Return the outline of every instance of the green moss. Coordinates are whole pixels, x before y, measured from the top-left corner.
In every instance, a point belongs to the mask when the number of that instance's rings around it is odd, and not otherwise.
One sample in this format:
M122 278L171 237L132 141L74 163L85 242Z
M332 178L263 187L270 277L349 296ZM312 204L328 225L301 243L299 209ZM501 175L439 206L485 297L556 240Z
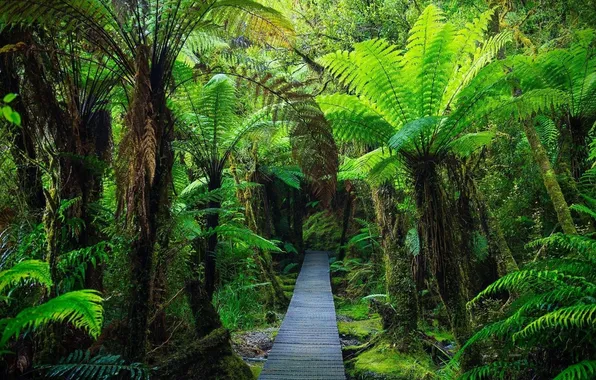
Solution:
M288 298L286 299L291 299L293 295L293 292L291 291L284 291L284 295Z
M449 331L433 329L429 329L427 330L423 330L424 334L434 338L436 340L440 342L444 342L446 341L451 342L455 341L453 334Z
M349 362L348 369L351 376L357 379L368 379L373 378L377 379L398 380L411 380L430 379L434 377L435 369L430 357L422 353L409 354L401 353L394 349L387 343L381 343L369 350L362 353L354 359Z
M340 334L350 336L363 341L375 333L380 332L382 328L381 318L374 318L368 320L345 322L338 322L338 329Z
M254 365L250 365L250 368L253 375L254 379L258 379L259 376L263 368L263 366L258 364Z
M284 285L295 285L295 284L297 280L296 278L289 277L285 277L280 280L282 281Z
M342 277L332 277L331 280L331 282L334 287L342 285L345 279Z
M369 318L369 307L368 303L363 302L353 303L349 303L341 302L336 308L336 312L338 315L342 315L350 318L354 320L364 320Z
M293 291L295 287L294 285L288 285L284 284L283 286L282 284L282 287L285 293L286 292L293 292Z

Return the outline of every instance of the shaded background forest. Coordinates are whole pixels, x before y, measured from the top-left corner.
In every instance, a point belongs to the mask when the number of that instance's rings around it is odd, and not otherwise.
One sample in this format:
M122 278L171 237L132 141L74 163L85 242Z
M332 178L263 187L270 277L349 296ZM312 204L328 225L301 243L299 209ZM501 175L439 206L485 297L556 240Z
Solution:
M331 275L346 368L349 378L428 379L438 378L589 379L596 377L596 255L596 30L595 0L466 1L328 0L313 1L179 0L0 0L0 93L3 99L0 126L0 345L2 377L251 379L257 376L290 299L305 249L331 251Z

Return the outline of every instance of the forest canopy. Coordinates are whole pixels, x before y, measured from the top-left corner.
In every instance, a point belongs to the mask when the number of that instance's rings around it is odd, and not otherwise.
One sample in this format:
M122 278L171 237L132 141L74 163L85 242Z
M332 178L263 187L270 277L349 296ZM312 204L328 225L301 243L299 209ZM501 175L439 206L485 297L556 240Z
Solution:
M283 379L283 369L303 378L362 379L596 379L596 0L0 0L0 377L8 379ZM311 378L318 365L326 370Z

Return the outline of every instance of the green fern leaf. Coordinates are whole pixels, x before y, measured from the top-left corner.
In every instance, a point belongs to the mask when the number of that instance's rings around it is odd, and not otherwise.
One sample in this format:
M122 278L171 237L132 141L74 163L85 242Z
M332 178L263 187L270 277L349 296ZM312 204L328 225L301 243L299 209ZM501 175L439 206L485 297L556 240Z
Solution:
M50 288L53 284L51 277L48 263L37 260L26 260L17 264L10 269L0 272L0 293L4 292L7 288L17 285L25 280L30 280L38 283L48 288Z
M17 335L23 330L29 328L38 329L52 322L66 322L70 323L76 327L86 331L94 338L98 336L101 330L103 319L103 309L101 305L103 299L97 291L91 290L80 290L66 293L50 300L38 306L30 307L23 310L14 318L7 319L2 335L0 346L4 346L10 338Z

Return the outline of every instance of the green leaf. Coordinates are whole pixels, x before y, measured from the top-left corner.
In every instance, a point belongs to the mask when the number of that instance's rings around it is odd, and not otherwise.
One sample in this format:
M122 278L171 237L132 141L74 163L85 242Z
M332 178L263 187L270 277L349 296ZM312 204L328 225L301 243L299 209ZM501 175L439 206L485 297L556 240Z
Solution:
M11 115L11 120L15 125L20 126L21 124L21 117L19 113L15 111L13 111Z
M2 112L6 120L8 120L10 123L12 119L12 108L8 106L4 106L3 108L2 106Z
M17 95L18 94L10 93L6 95L5 95L3 99L3 102L7 104L11 102L15 99L16 99Z

